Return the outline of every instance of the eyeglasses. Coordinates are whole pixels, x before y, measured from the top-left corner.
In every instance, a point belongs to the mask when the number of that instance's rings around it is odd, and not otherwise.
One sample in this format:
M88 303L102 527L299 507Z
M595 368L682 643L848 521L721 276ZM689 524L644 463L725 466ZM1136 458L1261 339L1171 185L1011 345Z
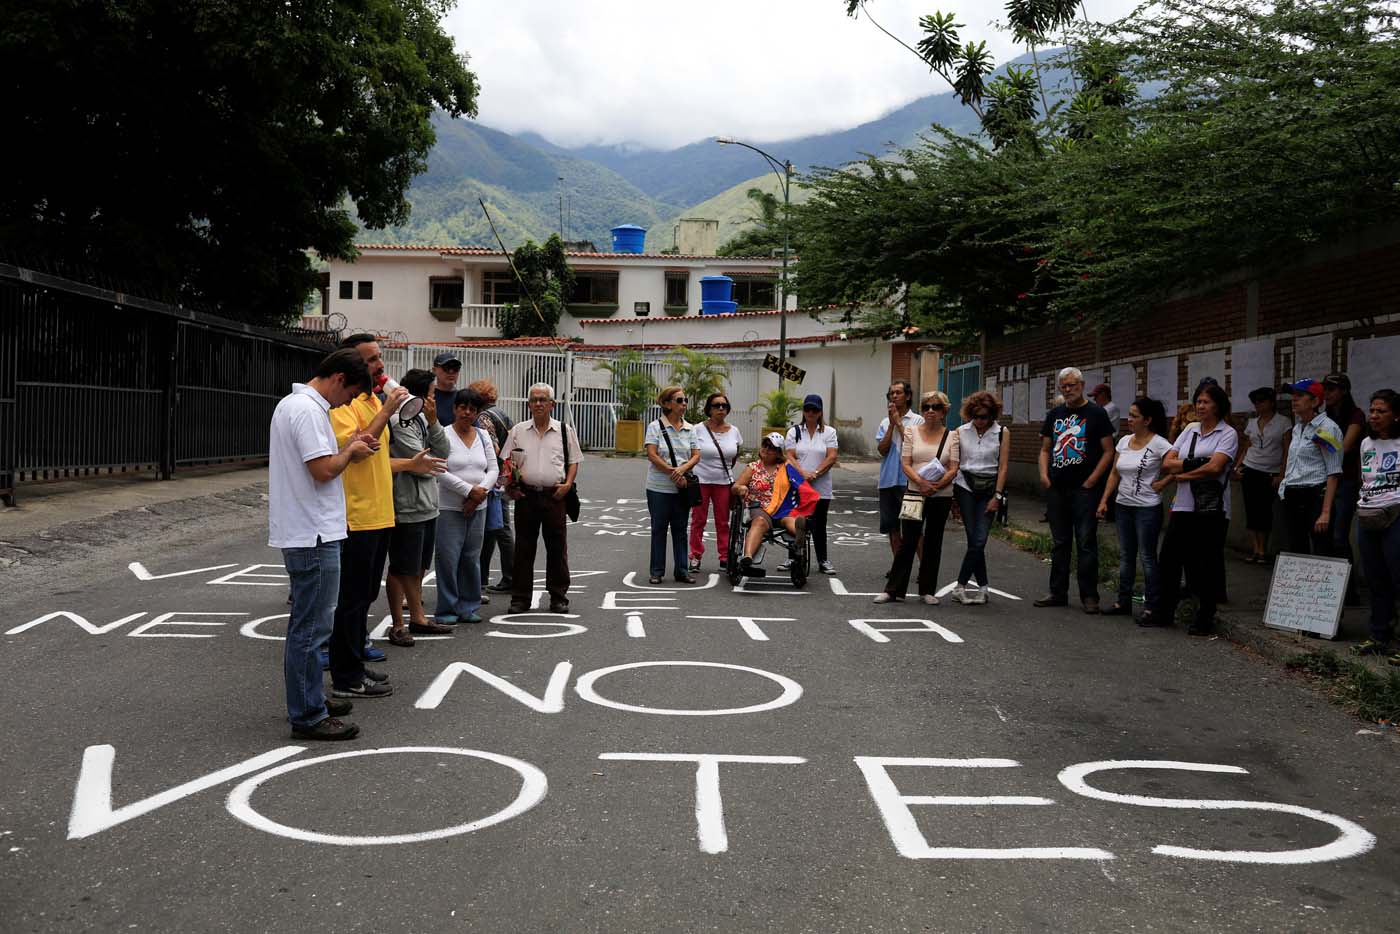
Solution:
M725 402L715 402L711 404L711 409L717 409L730 410L731 407L729 403Z
M554 401L548 398L531 398L528 400L530 404L548 404Z
M990 419L992 416L990 412L975 412L971 416L973 420L981 420Z
M688 401L686 397L682 396L674 396L669 400L671 404L687 404Z
M942 410L946 407L941 404L935 402L923 403L920 410L927 411L937 411Z
M819 413L823 410L815 406L803 406L803 412L812 412Z

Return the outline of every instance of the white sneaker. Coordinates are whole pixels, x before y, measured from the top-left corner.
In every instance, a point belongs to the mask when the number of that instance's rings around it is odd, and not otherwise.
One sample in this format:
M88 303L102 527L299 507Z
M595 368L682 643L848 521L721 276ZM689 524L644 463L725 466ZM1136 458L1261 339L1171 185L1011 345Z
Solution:
M926 605L935 606L940 605L939 598L933 594L923 594L921 597L921 601Z
M830 560L820 562L820 568L821 572L830 575L837 573L834 565Z
M783 560L779 566L779 570L789 570L795 561L790 557Z
M872 602L875 604L885 604L893 601L894 597L890 594L886 592L881 593L876 595Z
M981 587L971 588L971 592L968 599L970 603L979 604L986 604L988 600L986 589Z
M965 604L969 602L966 593L966 588L962 585L956 585L951 595L953 602L960 604Z

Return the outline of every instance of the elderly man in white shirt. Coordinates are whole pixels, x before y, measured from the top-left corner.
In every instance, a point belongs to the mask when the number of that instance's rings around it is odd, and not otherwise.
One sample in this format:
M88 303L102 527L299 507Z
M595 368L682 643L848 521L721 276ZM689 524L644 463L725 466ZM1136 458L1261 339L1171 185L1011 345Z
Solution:
M292 392L280 401L271 419L269 441L269 546L281 549L291 585L291 602L284 652L284 675L289 720L293 738L313 740L344 740L356 737L359 728L338 718L351 711L351 702L325 697L319 651L330 636L339 587L341 541L346 538L346 506L340 475L350 463L367 459L373 452L364 441L354 437L339 446L329 418L330 409L344 405L370 387L369 369L357 349L348 347L326 356L308 384L294 384Z

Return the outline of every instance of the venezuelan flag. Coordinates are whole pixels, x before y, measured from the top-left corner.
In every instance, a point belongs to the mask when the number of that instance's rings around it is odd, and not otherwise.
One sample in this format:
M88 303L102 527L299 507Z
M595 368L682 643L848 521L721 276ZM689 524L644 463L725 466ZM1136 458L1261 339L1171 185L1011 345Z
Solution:
M791 464L784 464L784 470L778 472L774 479L772 494L765 511L775 520L787 517L804 517L812 515L821 496L805 479L799 470Z
M1339 452L1342 447L1342 441L1329 431L1324 429L1318 429L1313 438L1313 442L1326 451L1333 453Z

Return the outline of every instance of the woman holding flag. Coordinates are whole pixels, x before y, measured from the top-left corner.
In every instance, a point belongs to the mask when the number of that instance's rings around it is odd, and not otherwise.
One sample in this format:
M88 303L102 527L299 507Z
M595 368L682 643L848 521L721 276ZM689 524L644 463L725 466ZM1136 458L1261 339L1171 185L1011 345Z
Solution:
M1290 444L1285 448L1283 477L1278 490L1284 504L1286 551L1330 557L1333 551L1330 524L1333 503L1343 467L1342 434L1336 423L1324 414L1324 386L1314 379L1302 379L1290 385L1292 409L1295 417Z
M924 541L918 579L920 599L926 605L938 605L937 591L944 529L953 501L952 485L958 474L960 446L957 432L948 430L945 421L949 408L949 399L943 392L931 391L923 394L920 405L923 424L906 428L902 459L903 470L909 481L906 502L919 502L917 519L907 518L908 510L902 510L901 547L888 574L885 589L872 601L878 604L901 600L905 596L921 537Z
M745 467L732 490L735 494L744 498L751 520L740 561L741 566L746 569L751 566L755 555L769 529L779 523L796 537L796 549L805 548L807 517L812 515L820 500L820 495L797 468L784 460L784 438L779 432L771 432L763 437L759 450L759 459Z

